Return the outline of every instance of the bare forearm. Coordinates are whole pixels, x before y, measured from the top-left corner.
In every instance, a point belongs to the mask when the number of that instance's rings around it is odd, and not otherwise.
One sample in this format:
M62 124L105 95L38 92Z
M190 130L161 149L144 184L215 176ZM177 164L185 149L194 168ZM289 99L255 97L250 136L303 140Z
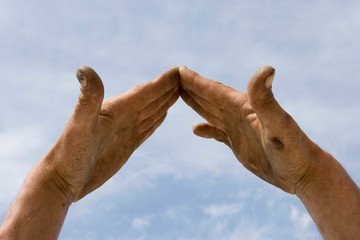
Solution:
M314 173L312 177L307 184L303 191L297 194L309 212L316 224L320 232L325 239L339 239L343 240L350 239L357 239L360 235L360 190L343 168L333 157L328 154L324 154L322 161L324 162Z
M0 239L57 239L66 215L69 204L62 193L57 188L50 179L52 179L51 171L45 161L42 161L34 167L25 181L17 197L11 207L0 229Z

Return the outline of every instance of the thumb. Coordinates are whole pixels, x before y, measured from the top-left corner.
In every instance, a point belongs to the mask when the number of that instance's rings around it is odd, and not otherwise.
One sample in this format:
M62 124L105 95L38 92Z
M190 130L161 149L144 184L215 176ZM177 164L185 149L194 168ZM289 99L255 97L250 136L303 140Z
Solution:
M248 96L250 104L260 121L262 131L261 132L270 145L274 148L279 150L283 149L284 145L285 144L293 141L294 136L299 136L300 129L296 123L288 113L284 111L274 97L271 88L275 70L271 67L264 67L256 72L248 84Z
M79 97L73 116L77 121L84 122L91 122L96 119L99 113L102 103L104 95L104 89L102 81L96 72L92 68L88 67L82 67L77 70L76 75L80 83L81 87L80 86L81 91Z
M249 82L247 90L248 94L249 102L251 106L257 115L263 127L269 128L273 122L276 124L277 121L282 119L286 113L280 106L274 97L272 90L272 83L274 78L275 72L274 68L267 66L257 71L253 76Z
M222 142L229 146L230 146L230 142L229 142L227 134L223 131L208 123L201 123L193 126L193 130L194 134L200 137L207 138L212 138L220 142Z

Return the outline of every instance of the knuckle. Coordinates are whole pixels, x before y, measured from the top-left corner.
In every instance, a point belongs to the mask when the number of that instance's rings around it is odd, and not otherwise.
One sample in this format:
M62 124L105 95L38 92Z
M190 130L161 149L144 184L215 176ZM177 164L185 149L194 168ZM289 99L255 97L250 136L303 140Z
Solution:
M261 104L267 106L265 105L269 105L273 103L274 103L275 99L274 100L274 95L272 91L266 91L266 93L265 94L261 94L259 100L259 101Z
M284 143L277 137L272 137L270 140L270 141L272 148L273 148L280 151L281 149L282 151L285 147Z

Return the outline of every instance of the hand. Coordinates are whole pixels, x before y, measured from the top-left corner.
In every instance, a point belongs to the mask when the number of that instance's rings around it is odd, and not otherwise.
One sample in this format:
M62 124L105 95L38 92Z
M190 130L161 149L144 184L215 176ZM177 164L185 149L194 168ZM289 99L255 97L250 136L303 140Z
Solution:
M271 90L272 83L274 76L274 69L270 67L265 67L256 72L248 84L248 92L239 92L218 82L207 79L182 66L179 71L182 89L181 94L182 99L197 112L209 122L196 125L193 130L196 135L206 138L213 138L228 145L232 150L239 161L249 170L259 177L289 193L295 194L308 180L313 171L319 163L319 159L324 152L306 136L291 117L283 110L275 99Z
M57 142L45 159L48 164L55 174L53 180L66 197L67 201L77 201L103 184L119 170L126 162L132 153L158 128L165 118L169 107L173 105L179 96L178 68L173 68L164 73L154 80L138 86L119 96L103 102L104 88L101 80L94 70L87 67L78 69L77 76L81 84L81 93L73 114Z

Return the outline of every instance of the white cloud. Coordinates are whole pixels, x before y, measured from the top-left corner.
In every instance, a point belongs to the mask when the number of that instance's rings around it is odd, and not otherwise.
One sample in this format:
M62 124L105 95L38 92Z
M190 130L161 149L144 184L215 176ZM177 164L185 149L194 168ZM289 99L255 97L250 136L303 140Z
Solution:
M259 224L252 219L247 217L239 217L234 227L233 224L235 224L228 219L218 219L211 223L211 228L207 230L210 233L209 236L210 239L224 240L268 240L273 239L275 226L271 225L263 225Z
M32 168L33 164L39 160L46 152L40 153L41 151L45 151L44 146L46 142L46 138L42 130L33 126L31 127L23 127L16 129L7 129L6 131L0 132L0 159L2 159L2 164L0 168L0 188L5 194L0 194L0 208L3 212L7 208L9 203L13 200L29 170Z
M222 238L222 239L235 240L268 240L273 239L271 236L271 232L273 232L273 230L274 226L258 226L247 223L245 224L244 222L238 226L235 231L231 232L227 237Z
M293 225L294 232L294 238L297 239L310 239L311 236L313 238L318 235L318 234L311 229L312 225L313 227L313 221L309 214L305 211L303 211L296 207L292 205L290 209L290 215L289 217Z
M236 214L238 214L242 209L242 205L240 204L215 204L207 206L204 209L204 213L213 217L217 217L215 218L226 216L230 216Z
M107 95L115 95L140 82L149 80L171 65L185 64L211 79L216 79L241 90L245 90L247 81L256 69L265 64L275 65L277 72L274 87L276 95L317 142L343 159L355 178L359 183L358 144L359 134L357 121L359 109L359 84L355 76L359 76L357 43L360 18L356 1L341 3L334 1L291 2L259 3L251 0L222 2L194 0L165 2L160 0L149 1L96 1L92 2L64 0L39 6L40 1L28 2L14 0L0 2L0 30L5 33L0 42L0 69L4 69L0 83L1 116L0 123L0 157L3 163L0 169L0 190L6 193L0 196L0 210L6 209L33 163L52 146L47 138L49 134L53 140L60 131L74 106L78 92L74 72L80 65L89 65L95 68L104 80ZM186 184L210 184L220 178L228 184L227 188L208 189L205 197L193 191L195 199L212 199L200 207L193 201L180 209L163 199L157 199L169 209L164 213L167 218L185 217L176 223L197 221L204 224L204 232L214 230L212 239L278 239L282 232L295 229L300 236L302 231L308 232L311 227L309 216L294 206L284 218L290 218L293 224L270 225L263 222L273 216L278 223L282 216L274 216L280 198L285 205L291 202L282 191L258 190L265 188L240 165L228 148L214 141L197 138L191 133L191 125L203 120L182 102L172 108L165 123L133 156L120 172L100 189L72 207L69 215L70 223L64 231L76 233L74 239L85 235L90 239L111 239L111 233L94 231L91 235L86 235L87 228L75 231L81 223L87 226L94 222L94 206L98 206L118 220L117 206L141 197L143 190L164 191L162 187L170 183L158 181L162 176L169 175L180 181L186 179ZM127 233L138 232L136 227L150 229L155 224L145 217L133 217L133 212L124 210L121 214L127 222L136 224L131 228L126 229ZM253 211L245 211L241 204L224 204L226 192L240 185L243 190L231 200L244 200ZM187 215L187 210L197 208L204 216ZM259 202L267 209L266 213L257 210ZM134 216L142 216L153 210L149 208ZM32 125L42 122L41 130ZM109 220L103 220L100 225L109 225ZM158 239L150 234L146 239ZM236 219L236 215L241 215L243 220ZM160 229L164 234L169 229ZM183 199L188 197L184 192Z
M136 229L137 230L141 230L146 227L150 224L149 220L144 218L138 217L137 217L133 219L132 223L132 227Z

